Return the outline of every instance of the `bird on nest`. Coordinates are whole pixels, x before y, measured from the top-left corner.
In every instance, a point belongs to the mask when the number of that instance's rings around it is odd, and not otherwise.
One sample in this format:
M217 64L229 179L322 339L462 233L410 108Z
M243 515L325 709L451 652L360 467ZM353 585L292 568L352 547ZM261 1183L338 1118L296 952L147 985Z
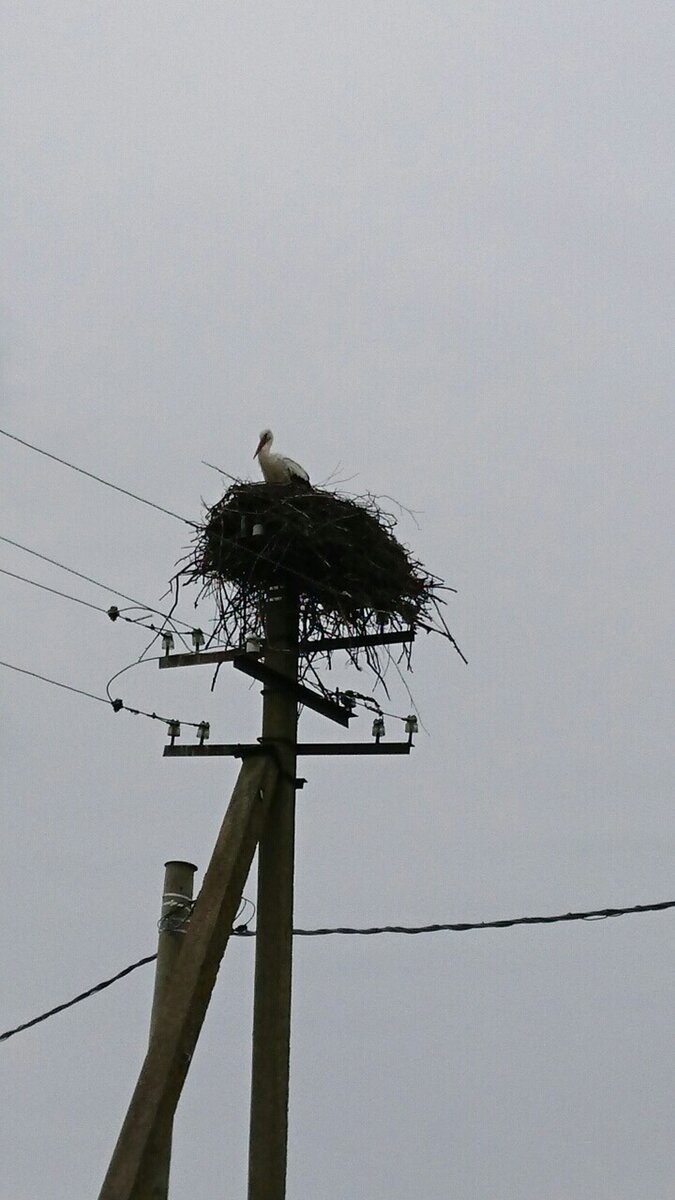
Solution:
M260 434L258 446L253 457L258 459L265 482L269 484L297 484L310 485L309 475L303 467L292 459L271 451L273 439L273 432L269 429L264 429Z

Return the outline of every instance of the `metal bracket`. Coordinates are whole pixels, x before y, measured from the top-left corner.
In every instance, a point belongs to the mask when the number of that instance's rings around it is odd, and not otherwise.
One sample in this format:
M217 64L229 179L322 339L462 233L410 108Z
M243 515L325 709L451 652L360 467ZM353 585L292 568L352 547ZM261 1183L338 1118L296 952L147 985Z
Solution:
M308 639L299 643L298 650L303 654L311 654L317 652L329 652L344 649L352 649L391 644L399 644L413 641L415 636L414 630L406 630L386 633L338 638Z
M236 669L261 681L266 685L281 689L294 695L299 702L346 728L353 714L345 707L340 705L279 672L275 669L246 655L240 655L232 661Z
M243 649L219 650L189 653L167 654L159 659L159 668L164 669L196 665L211 665L231 661L246 654Z
M299 743L296 751L298 756L323 755L408 755L413 747L411 742L373 742L363 743ZM269 753L270 744L251 743L215 744L207 745L190 744L180 745L165 745L163 752L163 757L196 757L227 756L243 758Z

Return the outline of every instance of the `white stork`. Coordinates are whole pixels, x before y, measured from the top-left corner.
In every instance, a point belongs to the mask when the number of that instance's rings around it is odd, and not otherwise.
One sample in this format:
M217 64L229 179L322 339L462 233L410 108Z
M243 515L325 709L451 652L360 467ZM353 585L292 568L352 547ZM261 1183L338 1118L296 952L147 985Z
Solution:
M310 483L309 476L306 470L294 460L270 451L273 440L272 430L266 429L261 432L258 446L253 458L257 457L265 482L271 484Z

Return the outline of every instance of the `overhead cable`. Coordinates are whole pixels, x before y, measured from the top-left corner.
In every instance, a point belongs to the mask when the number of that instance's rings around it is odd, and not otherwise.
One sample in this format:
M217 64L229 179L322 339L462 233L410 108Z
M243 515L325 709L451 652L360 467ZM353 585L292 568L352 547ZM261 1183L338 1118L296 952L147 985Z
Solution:
M104 703L110 706L110 701L103 697L88 692L68 684L54 680L32 671L0 660L0 666L1 666L21 674L32 677L55 686L84 696Z
M566 913L552 916L529 916L470 923L448 923L409 927L404 926L348 927L306 929L293 929L294 936L324 936L337 934L364 936L384 934L401 934L412 935L451 931L456 932L506 928L522 925L532 925L603 919L625 915L665 910L675 907L675 900L653 904ZM255 936L255 931L246 930L240 932L239 936Z
M135 626L157 632L157 626L144 623L141 618L132 618L127 616L115 606L108 609L41 583L37 581L0 567L0 573L40 589L108 616L111 620L115 621L119 619Z
M132 707L119 699L107 698L89 692L4 661L0 661L0 666L47 683L59 688L81 695L104 704L112 708L114 712L124 711L132 715L136 715L159 721L170 727L184 725L198 729L203 726L204 722L194 722L172 719Z
M114 490L176 519L193 528L197 527L195 523L177 513L109 481L54 454L38 447L4 429L0 429L0 434L5 436L31 450L96 481Z
M66 572L84 580L103 590L128 601L133 605L164 618L191 630L193 625L165 613L161 610L146 604L122 592L41 553L5 536L0 535L0 540L21 550Z
M540 916L503 919L474 923L448 923L423 926L385 926L358 928L354 927L317 928L311 929L293 928L293 936L363 935L390 934L426 934L447 931L458 932L505 928L521 925L546 924L575 921L604 919L625 915L661 911L675 907L675 900L652 904L574 912L549 916ZM142 966L154 961L158 956L154 954L143 958L70 1000L55 1007L35 1018L0 1034L1 1042L98 993ZM245 926L237 926L231 930L232 936L255 937L257 932Z
M154 954L141 959L122 970L110 978L99 983L86 991L34 1018L0 1034L0 1041L7 1040L16 1034L28 1029L69 1008L110 986L114 983L128 975L138 968L155 960L158 955Z

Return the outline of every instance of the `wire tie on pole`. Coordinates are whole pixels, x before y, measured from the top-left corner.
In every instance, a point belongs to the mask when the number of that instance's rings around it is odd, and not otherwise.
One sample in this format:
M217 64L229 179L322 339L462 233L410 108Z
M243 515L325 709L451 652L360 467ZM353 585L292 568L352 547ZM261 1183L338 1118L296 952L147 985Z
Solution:
M178 910L174 912L169 911L163 912L157 926L160 933L165 931L185 934L194 906L194 900L176 893L165 893L162 901L163 909Z

